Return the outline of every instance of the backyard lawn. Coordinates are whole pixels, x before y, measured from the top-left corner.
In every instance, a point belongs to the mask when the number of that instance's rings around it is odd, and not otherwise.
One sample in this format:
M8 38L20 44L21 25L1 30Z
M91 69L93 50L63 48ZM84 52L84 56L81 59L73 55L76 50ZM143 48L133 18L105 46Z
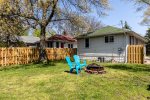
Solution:
M68 73L69 68L66 63L62 62L58 63L45 65L43 64L35 64L15 66L11 66L14 68L1 68L0 71L0 100L6 99L7 100L23 100L21 99L28 100L82 100L135 100L146 100L150 99L150 90L148 89L148 85L150 85L150 65L137 65L109 64L101 64L105 66L106 74L100 75L92 74L85 73L82 69L82 71L79 75L73 74Z

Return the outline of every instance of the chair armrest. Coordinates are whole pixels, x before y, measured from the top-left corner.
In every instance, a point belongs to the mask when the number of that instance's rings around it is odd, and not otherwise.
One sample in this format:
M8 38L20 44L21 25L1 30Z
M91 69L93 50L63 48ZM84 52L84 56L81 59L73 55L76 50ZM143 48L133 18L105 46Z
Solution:
M86 60L84 60L83 63L86 64Z

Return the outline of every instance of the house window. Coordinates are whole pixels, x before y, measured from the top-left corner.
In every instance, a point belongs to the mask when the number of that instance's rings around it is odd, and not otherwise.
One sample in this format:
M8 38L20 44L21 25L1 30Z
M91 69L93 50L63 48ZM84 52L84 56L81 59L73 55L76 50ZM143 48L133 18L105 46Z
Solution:
M73 48L73 44L71 44L71 48Z
M48 46L49 48L53 48L54 47L53 42L48 42Z
M61 48L64 48L64 43L61 43Z
M68 48L71 48L71 46L72 45L68 44Z
M135 41L136 39L136 45L138 45L138 39L136 37Z
M56 42L56 48L59 48L59 42Z
M130 36L130 45L133 45L134 43L134 37L132 36Z
M105 36L105 43L114 42L114 36Z
M85 48L89 48L89 38L86 38L85 41Z

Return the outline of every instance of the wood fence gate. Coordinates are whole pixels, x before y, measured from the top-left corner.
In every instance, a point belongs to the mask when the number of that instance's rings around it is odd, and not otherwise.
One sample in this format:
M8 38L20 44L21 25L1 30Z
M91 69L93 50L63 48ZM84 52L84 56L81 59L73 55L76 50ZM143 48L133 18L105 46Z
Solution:
M127 62L130 63L143 64L144 62L144 45L130 45L128 46L127 57Z

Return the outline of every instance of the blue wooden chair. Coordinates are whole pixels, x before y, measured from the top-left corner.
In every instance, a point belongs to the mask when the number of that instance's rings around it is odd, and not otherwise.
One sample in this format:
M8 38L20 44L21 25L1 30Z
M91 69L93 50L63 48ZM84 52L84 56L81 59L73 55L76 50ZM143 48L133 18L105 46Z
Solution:
M78 75L80 69L78 65L77 67L74 61L73 63L70 59L70 57L66 56L66 60L70 68L70 72L71 74L74 69L75 69Z
M84 60L82 64L80 61L80 57L78 55L74 55L73 57L75 61L76 65L77 66L81 69L80 70L87 65L86 62L86 60Z

